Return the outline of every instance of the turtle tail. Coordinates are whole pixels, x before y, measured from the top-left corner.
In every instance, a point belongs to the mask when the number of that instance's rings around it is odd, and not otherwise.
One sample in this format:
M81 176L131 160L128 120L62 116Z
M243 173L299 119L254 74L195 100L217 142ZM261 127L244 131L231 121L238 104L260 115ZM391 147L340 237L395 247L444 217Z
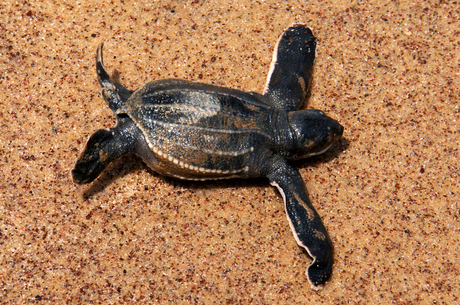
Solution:
M123 103L127 101L131 95L132 95L133 91L127 89L112 79L104 67L103 62L103 51L102 53L103 46L103 42L97 47L96 60L96 69L99 82L102 88L104 98L107 102L112 111L115 112L121 107Z

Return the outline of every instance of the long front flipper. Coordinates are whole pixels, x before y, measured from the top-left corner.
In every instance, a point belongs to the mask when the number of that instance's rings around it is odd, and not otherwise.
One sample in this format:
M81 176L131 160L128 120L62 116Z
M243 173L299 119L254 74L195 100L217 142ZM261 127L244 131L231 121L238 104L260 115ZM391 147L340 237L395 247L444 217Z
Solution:
M316 42L311 30L307 26L300 24L296 24L286 29L281 36L275 48L266 86L264 90L264 95L269 103L274 107L284 109L288 111L298 110L302 105L309 91L315 56Z
M309 281L313 288L317 288L329 279L332 273L333 255L333 248L332 243L320 217L315 210L309 199L302 179L298 171L288 163L285 159L278 157L268 171L267 175L272 185L276 186L282 195L284 200L287 216L296 241L301 247L305 248L314 261L308 268L306 273Z
M134 151L136 139L135 134L138 130L129 118L120 118L115 127L111 129L99 129L90 137L82 154L78 159L72 172L73 181L78 184L84 184L89 183L96 179L105 168L113 161L124 155L125 155Z

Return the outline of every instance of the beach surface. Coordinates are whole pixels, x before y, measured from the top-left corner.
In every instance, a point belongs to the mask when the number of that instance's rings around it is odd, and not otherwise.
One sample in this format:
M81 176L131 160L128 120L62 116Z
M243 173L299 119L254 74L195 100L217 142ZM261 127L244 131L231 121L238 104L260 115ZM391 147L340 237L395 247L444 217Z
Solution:
M24 1L5 0L0 7L0 243L0 299L2 304L413 304L460 304L460 227L459 145L460 3L447 1L261 1L237 1L227 5L217 1ZM116 119L102 97L95 70L96 47L104 42L105 67L131 91L154 79L178 78L262 93L278 36L293 23L307 23L318 40L311 94L304 107L322 110L345 127L343 138L325 154L294 163L302 175L311 198L334 243L334 267L331 279L318 291L312 290L304 273L312 260L295 242L285 215L282 196L266 179L190 182L165 178L148 169L137 156L130 155L113 162L95 182L81 186L73 184L70 173L89 136L97 129L113 127Z

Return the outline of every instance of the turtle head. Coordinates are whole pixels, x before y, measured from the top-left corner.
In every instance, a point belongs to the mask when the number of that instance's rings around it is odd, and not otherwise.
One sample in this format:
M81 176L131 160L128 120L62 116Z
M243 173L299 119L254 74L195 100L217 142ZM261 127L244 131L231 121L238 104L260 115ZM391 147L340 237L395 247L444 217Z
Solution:
M297 111L289 112L289 122L293 132L294 136L292 149L289 157L293 159L300 159L320 154L324 152L342 136L344 128L335 120L325 115L322 111L316 110L303 110Z

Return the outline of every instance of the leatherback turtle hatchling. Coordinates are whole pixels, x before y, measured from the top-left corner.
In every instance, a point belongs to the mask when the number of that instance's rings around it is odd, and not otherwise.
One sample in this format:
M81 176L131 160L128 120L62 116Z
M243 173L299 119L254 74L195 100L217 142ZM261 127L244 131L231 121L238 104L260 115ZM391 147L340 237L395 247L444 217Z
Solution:
M313 287L323 284L331 276L333 247L327 232L309 199L301 175L287 160L302 158L322 153L341 137L344 127L318 110L299 110L309 92L316 47L315 38L309 28L301 24L295 24L287 29L280 37L275 50L266 86L263 95L183 80L169 79L153 81L134 91L129 90L113 80L103 66L102 43L97 49L96 66L99 83L102 87L102 95L116 116L117 123L114 128L97 130L89 139L72 172L74 182L80 184L92 182L114 160L124 155L134 152L153 170L164 175L183 179L200 180L208 179L266 177L278 188L284 200L287 217L297 243L305 249L314 260L307 270L307 276Z

